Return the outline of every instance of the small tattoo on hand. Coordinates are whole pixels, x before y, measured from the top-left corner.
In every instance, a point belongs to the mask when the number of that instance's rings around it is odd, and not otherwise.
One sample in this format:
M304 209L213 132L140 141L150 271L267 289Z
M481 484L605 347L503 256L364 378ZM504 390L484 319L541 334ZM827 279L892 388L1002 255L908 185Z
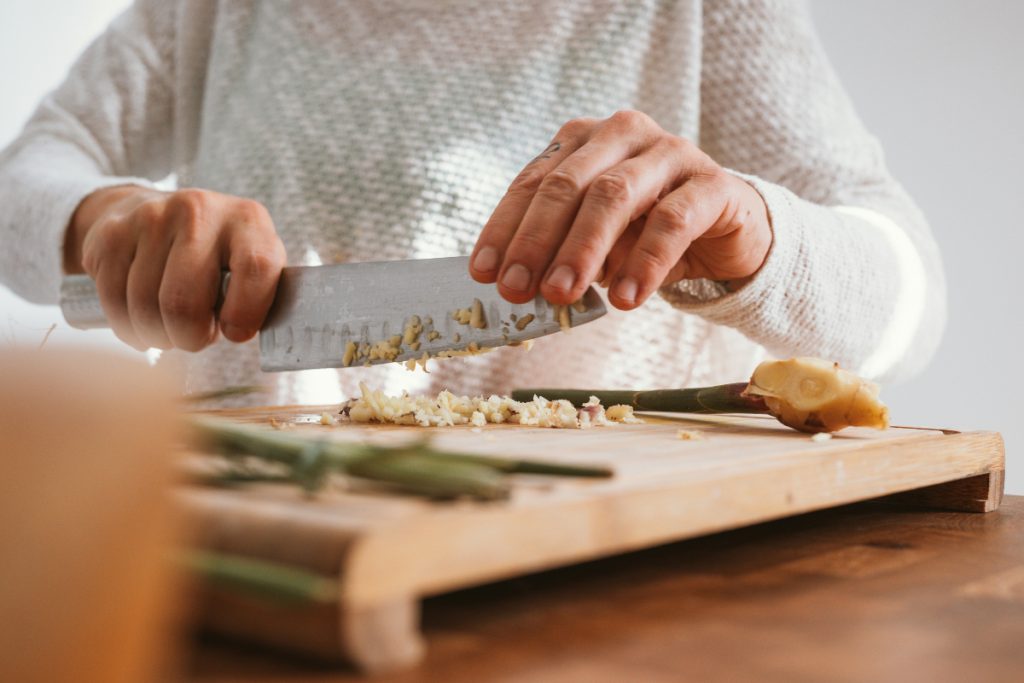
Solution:
M530 161L528 165L535 163L541 160L550 159L553 154L561 149L561 143L556 141L552 143L540 154Z

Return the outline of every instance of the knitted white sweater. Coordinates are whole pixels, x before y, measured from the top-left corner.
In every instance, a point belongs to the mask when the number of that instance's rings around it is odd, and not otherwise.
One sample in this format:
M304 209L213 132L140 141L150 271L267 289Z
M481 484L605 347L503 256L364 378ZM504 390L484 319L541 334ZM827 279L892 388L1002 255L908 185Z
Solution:
M542 149L562 123L576 116L606 117L618 109L642 109L671 132L694 139L719 163L747 177L767 202L776 240L764 267L748 286L725 296L708 281L668 287L636 312L617 312L577 330L544 339L529 353L510 348L472 359L442 361L429 376L390 366L260 377L256 344L219 343L198 354L164 354L183 363L189 391L263 381L277 390L261 402L331 401L352 394L359 379L388 390L504 392L517 383L617 387L681 386L743 379L763 355L813 354L877 377L907 376L924 366L937 345L945 319L945 289L939 256L922 215L887 172L879 145L863 128L822 52L804 7L788 0L528 0L493 2L462 0L362 0L347 2L138 1L80 57L62 86L45 99L18 139L0 156L0 280L34 302L57 301L63 232L79 200L101 186L176 177L178 183L253 198L268 207L294 265L468 254L483 223L518 170Z

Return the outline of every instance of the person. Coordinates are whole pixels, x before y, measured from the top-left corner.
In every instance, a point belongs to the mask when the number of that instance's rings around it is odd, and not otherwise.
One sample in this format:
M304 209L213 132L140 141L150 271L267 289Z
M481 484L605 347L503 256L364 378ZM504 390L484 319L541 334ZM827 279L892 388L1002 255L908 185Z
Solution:
M257 382L271 385L272 394L236 400L285 403L334 400L357 393L360 380L387 391L506 392L517 384L635 388L741 381L767 354L822 356L875 379L898 379L922 370L937 346L945 320L945 287L939 255L923 216L886 169L880 144L864 129L822 50L805 6L789 0L590 0L502 2L382 0L339 3L138 0L89 47L0 158L2 281L33 302L56 302L61 274L84 272L95 278L107 316L119 338L137 348L174 349L189 392ZM530 353L508 348L465 360L440 361L429 375L393 365L261 376L255 341L282 266L471 255L471 275L515 303L539 293L556 304L572 301L593 281L604 285L610 313L597 322L540 340ZM218 319L213 309L222 267L233 273Z

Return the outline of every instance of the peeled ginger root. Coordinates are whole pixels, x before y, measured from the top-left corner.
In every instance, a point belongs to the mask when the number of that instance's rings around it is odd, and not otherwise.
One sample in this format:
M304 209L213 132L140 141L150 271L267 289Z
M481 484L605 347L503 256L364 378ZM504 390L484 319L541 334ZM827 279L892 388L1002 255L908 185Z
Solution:
M889 426L888 409L878 398L879 386L841 368L836 363L816 358L805 357L779 361L765 361L756 368L743 394L761 397L772 415L789 427L808 433L835 432L849 426L858 426L885 429Z

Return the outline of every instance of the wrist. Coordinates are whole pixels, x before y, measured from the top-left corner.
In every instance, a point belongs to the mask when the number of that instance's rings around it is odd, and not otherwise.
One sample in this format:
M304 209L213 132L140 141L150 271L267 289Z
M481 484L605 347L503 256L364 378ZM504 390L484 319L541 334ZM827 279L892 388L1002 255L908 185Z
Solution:
M63 269L66 274L79 274L84 272L82 265L82 245L91 227L110 211L129 198L141 198L157 192L137 185L120 185L96 190L85 197L79 204L72 216L66 229L63 250Z

